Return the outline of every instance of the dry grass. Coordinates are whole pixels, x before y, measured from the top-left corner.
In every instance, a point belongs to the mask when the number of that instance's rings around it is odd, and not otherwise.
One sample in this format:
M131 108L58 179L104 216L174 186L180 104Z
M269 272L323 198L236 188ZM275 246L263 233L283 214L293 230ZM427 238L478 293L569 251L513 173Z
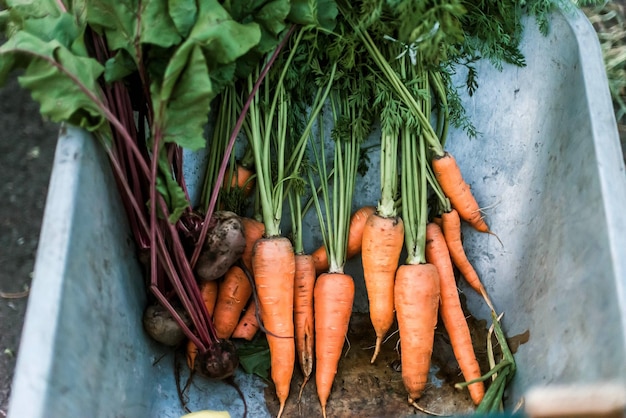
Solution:
M622 136L626 133L626 0L617 0L608 2L601 6L585 9L585 13L596 30L600 43L604 58L609 85L614 104L617 122Z

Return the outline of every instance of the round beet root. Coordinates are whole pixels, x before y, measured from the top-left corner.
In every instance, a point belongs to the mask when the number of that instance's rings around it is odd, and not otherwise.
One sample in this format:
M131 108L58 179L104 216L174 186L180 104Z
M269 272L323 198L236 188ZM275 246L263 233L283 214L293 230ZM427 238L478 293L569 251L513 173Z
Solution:
M226 272L242 255L246 245L244 231L244 227L239 216L232 212L226 211L216 211L212 219L217 222L215 226L208 234L206 238L201 252L197 261L195 271L198 277L202 281L207 281L216 280L223 276Z
M172 346L177 345L186 337L181 327L172 316L168 310L159 303L150 305L144 310L143 319L144 330L155 340L165 345ZM185 323L189 326L191 322L189 316L183 309L175 308Z
M239 362L235 347L229 340L220 340L204 354L198 353L194 363L194 367L195 371L203 376L216 379L224 379L233 375L238 366Z

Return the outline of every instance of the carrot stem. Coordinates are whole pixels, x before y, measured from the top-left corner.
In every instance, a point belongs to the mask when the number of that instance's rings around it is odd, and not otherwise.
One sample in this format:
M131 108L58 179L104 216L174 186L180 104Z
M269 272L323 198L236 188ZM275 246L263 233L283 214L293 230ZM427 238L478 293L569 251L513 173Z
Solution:
M237 136L243 125L248 110L256 96L259 87L286 43L295 29L295 25L292 25L289 29L272 54L270 58L263 68L256 81L251 89L247 100L242 109L234 129L229 140L229 144L223 160L220 172L216 181L217 185L221 184L229 156ZM208 222L205 221L196 248L195 248L190 261L191 266L194 267L199 255L205 238L208 231ZM216 186L211 196L206 214L206 219L210 219L215 208L219 191L219 187Z
M442 78L441 72L437 71L429 71L429 79L434 91L438 98L437 105L439 110L437 113L437 126L438 136L442 146L444 148L449 128L449 111L447 94L445 84Z
M512 376L510 368L506 368L497 377L487 390L482 402L477 407L475 412L479 414L487 412L495 412L498 410L506 385L506 383Z
M515 363L513 355L508 346L507 340L501 327L500 322L494 310L492 310L491 314L494 327L494 331L499 344L503 353L504 359L510 361L515 367Z
M320 275L316 281L314 293L315 327L316 378L317 393L322 409L322 415L326 417L326 405L336 373L349 323L354 295L354 284L352 277L343 273L347 256L348 232L352 206L352 201L360 157L360 145L362 139L354 129L340 130L341 124L355 119L360 111L358 105L347 99L346 85L354 85L354 79L351 73L345 77L349 80L329 93L332 117L336 134L333 139L334 148L332 184L332 194L329 190L328 171L326 159L323 117L318 117L320 139L318 147L315 141L309 141L321 181L321 192L324 209L317 193L312 196L316 209L329 262L328 272ZM316 190L312 173L308 171L312 190ZM333 62L333 70L338 63Z
M228 138L233 129L235 122L237 109L236 108L235 92L233 84L225 87L220 97L220 103L215 122L209 146L208 155L209 159L207 165L200 201L204 210L207 211L210 202L212 191L215 187L219 187L217 180L219 174L221 162L224 157L228 144ZM232 167L232 160L235 156L231 154L229 167ZM221 199L221 195L218 195L218 204Z
M406 264L418 264L426 262L425 252L427 213L428 209L427 202L427 176L426 167L428 163L425 158L425 145L419 132L423 131L422 126L415 126L407 121L411 119L405 114L406 120L401 130L402 146L402 193L403 197L402 206L402 213L405 229L405 245L407 249L407 257ZM417 86L418 90L428 91L428 81L426 77L426 72L422 69L421 59L417 60L417 66L408 65L404 55L402 60L398 60L402 77L418 80ZM427 97L423 99L419 99L420 105L426 116L430 117L430 101Z
M323 216L317 195L313 195L322 231L322 238L328 254L329 266L329 273L342 273L347 259L347 249L348 233L352 202L360 153L360 138L356 138L351 132L349 137L334 140L335 148L333 166L334 173L332 177L333 181L332 200L326 182L321 182L322 196L325 216ZM340 93L331 95L331 105L333 120L336 126L339 122L340 118L353 116L356 111L355 107L340 97ZM323 120L319 117L320 129L320 150L312 143L313 151L321 179L329 178L325 158L325 150L323 134Z
M477 378L473 379L469 381L461 382L455 384L455 388L462 389L474 383L483 382L489 379L492 375L496 374L506 367L510 366L511 364L509 361L505 360L495 366L485 374Z
M294 146L292 156L288 163L288 168L295 170L294 175L299 170L307 148L306 146L312 134L312 127L317 120L320 132L323 132L323 124L322 119L318 117L330 93L332 85L334 81L337 67L336 63L331 66L330 75L327 84L319 87L311 107L313 109L308 117L307 125ZM302 206L301 197L302 193L294 190L290 183L287 190L291 212L292 222L292 239L294 243L294 250L296 254L300 254L304 253L304 249L302 239L302 221L303 217L308 211L311 205L313 197L306 203L303 210ZM311 189L317 196L317 190L314 183L310 184ZM329 177L323 176L325 180Z
M304 254L304 249L302 235L302 221L303 215L302 210L301 193L293 190L288 195L288 199L290 210L292 230L291 233L291 237L294 247L295 254Z
M377 207L377 211L380 216L389 218L397 216L395 203L398 193L398 162L397 164L399 127L397 126L386 126L382 128L381 137L380 179L381 185L381 198ZM385 125L385 117L381 115L381 124ZM384 115L390 112L383 112Z
M349 10L353 7L350 3L345 0L338 0L338 7L355 32L359 37L389 84L402 101L409 109L418 120L420 125L424 130L424 137L432 150L437 156L442 156L444 152L441 144L430 124L430 122L411 93L391 66L367 31L351 18Z

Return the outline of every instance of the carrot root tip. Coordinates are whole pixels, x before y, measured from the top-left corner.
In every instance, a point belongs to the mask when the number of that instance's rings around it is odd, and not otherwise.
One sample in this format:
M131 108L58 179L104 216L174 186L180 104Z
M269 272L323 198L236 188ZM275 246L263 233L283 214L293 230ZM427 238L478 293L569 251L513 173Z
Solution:
M372 365L375 361L380 352L381 347L382 343L382 337L377 336L375 346L375 350L371 359L371 363Z
M494 236L498 241L502 247L503 248L504 248L504 244L503 243L497 234L493 232L490 230L489 230L486 232L490 235Z
M448 415L447 415L428 410L425 408L417 404L416 400L412 399L410 395L409 394L408 401L409 405L426 414L434 416L450 416Z
M308 381L309 381L310 375L309 376L305 376L305 377L301 385L299 393L297 400L297 403L300 403L304 388Z
M285 401L281 401L279 411L278 410L277 418L279 418L281 417L284 410L285 405Z

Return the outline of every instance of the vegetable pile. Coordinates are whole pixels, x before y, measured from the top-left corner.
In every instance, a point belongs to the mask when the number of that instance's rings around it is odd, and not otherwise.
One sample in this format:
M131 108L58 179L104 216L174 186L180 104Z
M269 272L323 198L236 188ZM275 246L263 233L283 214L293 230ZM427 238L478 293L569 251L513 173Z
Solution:
M465 87L471 95L479 85L474 62L485 58L501 69L503 64L525 65L518 47L523 31L522 16L532 14L547 32L551 0L473 2L462 0L429 1L336 0L178 1L150 0L4 0L0 20L7 41L0 47L0 86L12 70L21 69L19 81L41 105L41 113L52 120L80 126L93 134L109 157L145 272L150 301L144 316L144 328L157 342L185 349L190 370L204 377L222 379L232 376L249 345L265 337L269 346L271 379L283 414L297 362L303 375L302 389L313 376L323 416L332 401L333 386L352 312L354 279L343 271L347 260L361 253L368 298L374 348L370 362L375 363L392 326L398 322L403 382L409 402L416 407L426 386L438 317L443 321L465 382L458 387L469 392L478 412L497 411L516 366L488 293L464 252L461 236L461 220L483 233L493 234L445 142L450 124L464 129L469 136L479 135L463 110L453 78L458 67L466 68ZM457 290L454 266L489 307L503 358L489 370L480 370ZM380 200L353 211L356 178L364 173L368 151L361 144L380 128ZM206 173L199 203L191 202L183 174L183 150L208 150ZM307 254L303 245L303 216L313 208L320 225L322 246Z

